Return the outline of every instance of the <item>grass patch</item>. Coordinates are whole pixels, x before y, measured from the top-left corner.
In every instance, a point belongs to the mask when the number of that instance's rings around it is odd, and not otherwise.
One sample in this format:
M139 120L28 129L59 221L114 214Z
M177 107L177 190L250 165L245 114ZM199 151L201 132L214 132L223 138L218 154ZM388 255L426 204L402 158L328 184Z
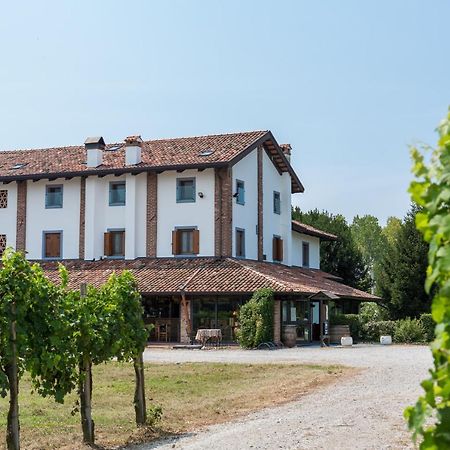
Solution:
M137 430L134 423L133 395L134 391L134 372L131 364L109 363L94 367L93 416L95 421L97 444L105 448L109 448L127 443L151 440L168 433L181 433L207 425L226 421L255 410L293 400L314 388L333 381L352 370L343 367L287 364L233 364L211 363L149 364L145 366L147 403L160 405L163 409L163 419L156 430L146 428ZM20 384L20 403L22 447L28 449L52 449L56 448L73 449L85 448L80 444L81 436L78 413L70 415L76 400L76 394L68 396L64 406L31 393L29 378L26 374ZM8 399L0 399L0 438L4 443Z

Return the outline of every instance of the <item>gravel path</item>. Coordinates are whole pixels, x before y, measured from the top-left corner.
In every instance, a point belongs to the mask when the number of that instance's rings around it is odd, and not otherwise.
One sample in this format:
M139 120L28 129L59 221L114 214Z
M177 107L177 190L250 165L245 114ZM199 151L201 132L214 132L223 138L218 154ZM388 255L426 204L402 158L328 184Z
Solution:
M275 351L214 350L206 351L150 349L145 354L146 361L167 362L229 362L262 363L283 362L341 364L365 369L361 373L330 386L315 391L289 404L260 411L226 424L215 425L181 437L135 447L141 450L154 449L285 449L396 449L413 448L402 415L404 407L414 402L421 390L419 384L427 374L427 370L431 365L431 353L426 346L395 346L357 345L351 348L322 348L314 347L287 349Z

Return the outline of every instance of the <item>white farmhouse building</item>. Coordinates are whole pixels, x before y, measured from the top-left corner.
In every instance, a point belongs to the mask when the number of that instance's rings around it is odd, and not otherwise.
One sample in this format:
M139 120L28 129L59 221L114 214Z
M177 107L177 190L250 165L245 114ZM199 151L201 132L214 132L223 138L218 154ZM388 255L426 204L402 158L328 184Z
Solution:
M320 271L320 239L335 240L335 236L291 220L291 195L303 192L303 186L290 164L290 145L279 145L269 130L242 133L147 141L137 136L127 137L123 143L106 145L102 137L88 138L83 146L0 152L0 254L8 245L25 253L30 260L39 260L49 277L56 277L56 261L63 261L70 271L72 288L79 287L81 282L102 283L113 270L129 269L135 274L143 298L146 320L155 324L152 340L188 342L199 328L221 328L225 341L235 340L236 310L257 289L270 286L275 292L275 341L280 341L282 325L296 324L298 342L312 342L327 333L327 299L359 301L375 299L371 295L341 284L335 277Z

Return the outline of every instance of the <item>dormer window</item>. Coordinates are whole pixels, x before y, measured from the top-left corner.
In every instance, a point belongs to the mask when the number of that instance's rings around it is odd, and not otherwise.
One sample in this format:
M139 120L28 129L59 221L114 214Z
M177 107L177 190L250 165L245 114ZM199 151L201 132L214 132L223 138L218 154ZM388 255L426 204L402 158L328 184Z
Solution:
M50 209L61 208L63 207L63 185L47 185L46 188L45 205L46 209Z
M176 199L177 203L188 203L195 202L196 187L195 184L195 178L177 178L176 183L177 183L176 190Z

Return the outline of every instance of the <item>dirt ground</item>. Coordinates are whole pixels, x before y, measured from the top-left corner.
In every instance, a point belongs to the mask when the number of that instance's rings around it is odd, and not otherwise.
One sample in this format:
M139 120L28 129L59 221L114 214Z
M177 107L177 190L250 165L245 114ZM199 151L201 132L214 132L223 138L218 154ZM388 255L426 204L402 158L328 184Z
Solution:
M289 362L340 364L363 369L354 376L316 390L298 400L279 407L269 408L225 424L211 426L186 435L137 447L141 450L154 449L317 449L396 449L413 448L402 414L405 407L414 402L421 391L420 382L427 374L427 370L431 365L431 353L426 346L401 346L357 345L351 348L336 347L323 349L318 347L299 348L271 351L217 350L202 351L151 349L146 352L146 361L169 362L200 361L217 362Z

